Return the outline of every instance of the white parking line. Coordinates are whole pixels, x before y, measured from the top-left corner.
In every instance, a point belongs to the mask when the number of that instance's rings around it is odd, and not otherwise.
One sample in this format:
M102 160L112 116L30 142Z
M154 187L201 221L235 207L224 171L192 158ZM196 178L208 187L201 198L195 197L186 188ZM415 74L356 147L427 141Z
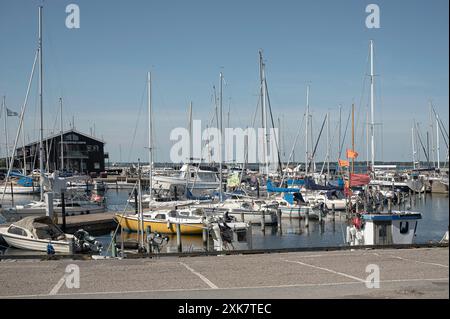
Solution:
M66 278L66 274L63 275L63 276L58 282L52 289L49 294L50 295L55 295L57 294L59 290L65 282Z
M149 290L121 291L89 292L65 293L58 294L58 296L64 297L75 296L98 295L111 295L122 294L145 293L177 292L206 291L211 291L211 288L194 288L190 289L171 289ZM258 289L283 288L310 287L354 285L362 284L360 281L353 281L351 282L339 282L327 283L305 284L277 285L242 287L233 287L217 288L217 291L226 290L236 290L243 289L241 290ZM381 280L380 283L412 282L446 281L449 281L448 277L444 278L427 278L407 279L385 280ZM22 295L0 296L0 299L5 298L25 298L48 297L48 294L35 294L31 295Z
M296 263L301 265L306 266L313 268L322 270L335 274L343 276L349 278L365 283L366 281L366 280L350 275L332 270L327 268L317 266L297 261L284 260L285 262Z
M402 260L407 261L413 261L413 262L425 264L430 265L446 268L450 268L448 267L450 266L437 263L434 263L426 262L410 259L397 256L391 256L391 257Z
M210 288L214 289L218 289L218 287L207 278L201 274L197 272L186 264L182 262L178 262L185 267L194 274L196 275L206 283Z

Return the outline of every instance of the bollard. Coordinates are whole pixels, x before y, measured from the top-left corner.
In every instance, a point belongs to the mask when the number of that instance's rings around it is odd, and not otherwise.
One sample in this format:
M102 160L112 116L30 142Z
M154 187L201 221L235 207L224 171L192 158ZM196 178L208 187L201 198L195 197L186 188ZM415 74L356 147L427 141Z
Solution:
M282 222L281 224L282 213L281 209L277 209L277 228L279 233L281 234L282 232Z
M332 206L332 220L335 221L335 203L333 203Z
M392 205L391 207L392 203L392 199L390 198L388 198L388 212L391 213L392 211Z
M181 226L178 222L176 225L177 247L178 252L182 252L182 248L181 231Z
M306 208L305 219L305 227L308 228L309 226L309 208L310 207Z
M397 202L398 206L398 210L401 211L401 193L399 192L397 196L397 201L398 203Z
M262 232L265 232L265 212L263 209L261 212L261 228Z
M177 187L178 186L174 186L174 200L177 201L178 200Z
M241 212L241 221L244 222L244 212Z

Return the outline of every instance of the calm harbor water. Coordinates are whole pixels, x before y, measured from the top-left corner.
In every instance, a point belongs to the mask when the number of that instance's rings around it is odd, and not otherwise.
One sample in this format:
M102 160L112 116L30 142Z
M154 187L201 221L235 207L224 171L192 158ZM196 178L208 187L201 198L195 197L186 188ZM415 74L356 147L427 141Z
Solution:
M263 233L259 225L252 225L252 243L253 249L271 249L307 247L345 246L345 235L347 223L346 219L343 214L340 218L337 212L334 223L331 218L325 218L323 224L313 220L309 222L309 227L306 228L303 220L290 219L282 218L282 229L280 233L276 226L265 226L265 230ZM411 210L422 213L422 219L418 225L415 243L427 243L431 241L440 241L448 228L449 222L449 202L448 195L442 194L427 194L425 199L417 199L416 204ZM128 192L124 190L109 190L106 196L109 207L119 210L123 208L128 196ZM183 251L196 250L202 250L202 240L201 236L182 236ZM176 236L169 236L170 240L167 246L169 251L176 251ZM110 240L110 235L98 237L107 244ZM136 238L136 233L126 233L125 238Z
M266 226L264 233L259 225L252 225L252 249L269 249L311 247L345 246L345 234L347 222L344 216L336 213L335 222L330 218L325 218L323 223L311 220L307 229L303 220L289 219L282 218L282 231L278 231L277 226ZM416 204L411 210L423 213L422 218L418 225L415 243L427 243L431 241L437 242L441 240L449 225L449 202L448 195L442 194L427 194L425 199L417 199ZM106 201L109 211L122 211L126 206L126 201L129 195L129 190L109 190L106 194ZM199 251L203 249L201 236L186 236L182 236L183 251ZM162 251L176 252L176 236L169 236L169 241ZM109 233L96 238L103 243L106 250L112 237ZM124 239L136 239L137 233L123 233ZM31 199L23 196L15 198L16 203L25 203ZM9 248L4 254L20 254L25 252Z

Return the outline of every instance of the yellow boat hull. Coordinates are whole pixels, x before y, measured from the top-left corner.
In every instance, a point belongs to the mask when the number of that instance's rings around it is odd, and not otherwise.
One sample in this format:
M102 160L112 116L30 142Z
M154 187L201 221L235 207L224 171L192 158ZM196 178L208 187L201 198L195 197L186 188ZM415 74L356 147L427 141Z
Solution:
M151 232L155 232L167 234L176 234L176 224L170 223L165 221L147 220L144 218L143 225L144 223L144 230L150 227ZM137 232L140 228L139 221L136 217L127 216L118 214L114 217L116 221L122 228ZM194 234L201 234L204 226L202 223L182 224L180 226L181 234L185 235L187 234L191 235Z

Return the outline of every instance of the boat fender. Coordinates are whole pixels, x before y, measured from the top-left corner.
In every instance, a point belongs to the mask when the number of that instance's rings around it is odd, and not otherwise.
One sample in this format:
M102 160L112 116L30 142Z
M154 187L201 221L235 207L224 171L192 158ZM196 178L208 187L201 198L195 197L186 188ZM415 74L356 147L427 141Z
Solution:
M356 241L358 245L362 244L363 242L364 237L362 231L357 231L355 237L356 235Z
M49 242L47 246L47 253L48 255L52 255L55 254L55 250L52 244Z
M347 226L346 229L346 242L349 243L351 242L351 237L350 226Z
M167 225L168 230L171 226L171 224L168 220Z

